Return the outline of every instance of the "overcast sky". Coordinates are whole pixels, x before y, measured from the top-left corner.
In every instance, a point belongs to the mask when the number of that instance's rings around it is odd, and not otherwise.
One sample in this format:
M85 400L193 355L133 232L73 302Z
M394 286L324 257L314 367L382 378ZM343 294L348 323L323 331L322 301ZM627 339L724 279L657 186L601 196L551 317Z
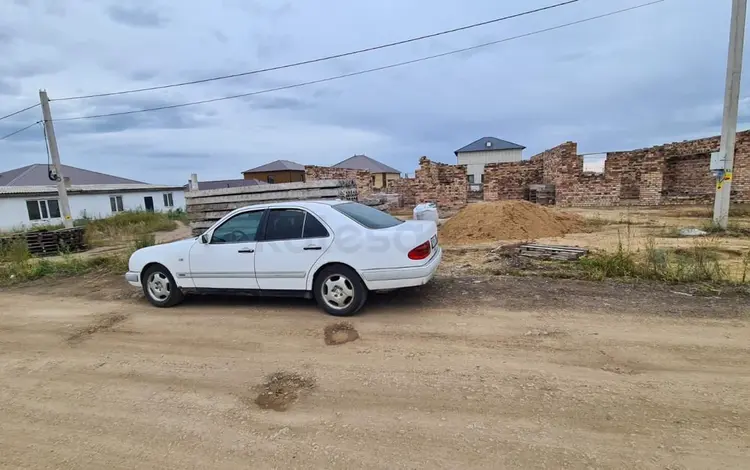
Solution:
M152 183L184 183L194 171L201 180L241 177L241 171L280 158L307 164L331 165L354 154L366 154L412 175L420 155L455 164L454 150L487 135L526 145L525 158L568 140L578 141L580 153L630 149L719 133L720 127L731 0L668 0L663 3L611 17L466 53L360 76L254 97L136 115L58 123L55 127L63 163ZM558 0L388 0L372 1L326 0L307 1L216 0L212 1L0 0L0 116L37 102L39 88L46 88L51 98L153 86L267 67L377 45L552 4ZM576 4L513 20L362 55L258 75L159 91L88 100L52 102L54 118L129 110L249 92L347 73L495 40L639 4L647 0L581 0ZM0 142L0 171L47 160L41 129L37 127ZM37 108L0 122L0 136L40 119ZM742 100L740 128L750 123L750 100Z

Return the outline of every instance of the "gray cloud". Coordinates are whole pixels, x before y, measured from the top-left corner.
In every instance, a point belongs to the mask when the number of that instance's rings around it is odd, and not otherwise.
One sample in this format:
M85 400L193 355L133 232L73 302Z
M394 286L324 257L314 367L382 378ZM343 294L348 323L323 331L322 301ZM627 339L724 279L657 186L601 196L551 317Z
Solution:
M167 19L163 17L158 13L144 8L133 6L112 5L107 10L109 17L115 22L123 24L128 26L150 28L161 27L167 23Z
M110 165L97 169L127 177L182 184L193 171L205 179L234 178L243 170L281 157L305 163L331 164L360 152L412 174L421 154L444 162L455 162L454 150L486 134L527 145L526 157L567 140L578 140L580 152L623 150L719 132L730 2L679 0L467 53L361 76L257 96L164 111L58 124L58 139L66 162L93 169L104 160ZM5 39L0 71L3 102L36 101L36 87L44 86L56 97L185 81L267 67L379 44L546 5L546 0L475 1L470 10L455 0L437 0L427 9L417 2L352 2L344 0L275 3L252 0L191 3L191 7L169 10L126 8L92 9L86 0L68 0L64 35L58 18L45 9L44 2L29 2L25 8L11 7L8 22L13 24L13 34ZM55 117L117 112L263 90L389 64L516 35L635 4L620 0L613 2L582 2L550 12L346 59L180 88L82 101L52 102ZM0 143L4 166L19 165L45 158L40 133L31 130ZM32 112L0 125L0 133L39 118ZM741 107L741 122L750 122L750 106ZM745 79L742 96L749 96ZM139 28L112 27L122 23Z

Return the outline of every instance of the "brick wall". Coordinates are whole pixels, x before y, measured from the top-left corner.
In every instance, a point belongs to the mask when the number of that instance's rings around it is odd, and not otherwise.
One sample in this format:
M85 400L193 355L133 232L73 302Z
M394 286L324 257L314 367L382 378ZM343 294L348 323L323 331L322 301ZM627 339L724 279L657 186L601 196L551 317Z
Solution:
M706 203L713 200L715 191L715 180L709 169L710 152L719 150L719 136L696 140L672 143L638 150L607 153L603 174L583 172L583 157L577 154L577 143L567 142L534 156L528 161L487 165L485 171L484 199L489 201L504 199L523 199L526 186L530 184L542 183L555 185L557 204L563 206L586 206L684 204ZM735 162L732 189L732 199L736 202L750 202L750 130L737 133Z
M414 178L405 178L388 182L387 193L398 193L402 195L404 205L410 206L424 202L436 202L439 208L448 209L457 209L463 207L467 204L468 192L468 186L465 165L451 165L434 162L423 156L419 161L420 168L416 170Z
M374 191L372 174L367 170L362 170L313 166L305 166L305 181L322 180L352 180L356 182L358 198L363 198L371 195Z
M524 193L529 184L541 184L543 180L543 163L541 159L516 162L487 164L484 169L485 181L483 195L484 201L492 201L512 199L524 199Z

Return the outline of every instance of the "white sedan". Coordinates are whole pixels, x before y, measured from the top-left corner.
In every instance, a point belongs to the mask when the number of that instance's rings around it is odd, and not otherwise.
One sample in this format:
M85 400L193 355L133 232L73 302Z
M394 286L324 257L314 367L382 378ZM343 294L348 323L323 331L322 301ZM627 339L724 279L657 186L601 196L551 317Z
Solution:
M429 221L402 221L376 209L354 202L336 201L303 201L255 205L234 210L220 220L199 237L140 249L131 255L126 280L133 286L141 287L150 303L158 307L168 307L178 304L188 293L231 293L256 295L313 297L327 313L338 316L352 315L363 307L369 291L383 291L425 284L432 278L441 260L441 250L438 244L436 223Z

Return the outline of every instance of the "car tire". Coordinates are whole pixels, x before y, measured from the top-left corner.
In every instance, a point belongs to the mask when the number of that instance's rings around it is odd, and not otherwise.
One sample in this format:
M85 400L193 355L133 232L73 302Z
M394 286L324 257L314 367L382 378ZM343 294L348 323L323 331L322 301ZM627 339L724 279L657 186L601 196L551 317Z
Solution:
M151 304L157 307L164 308L175 306L184 300L184 294L176 284L174 278L167 268L161 265L154 265L143 272L141 279L144 295Z
M355 270L345 265L331 265L320 271L314 281L313 290L314 296L320 308L330 315L342 317L354 315L363 307L367 299L368 290Z

